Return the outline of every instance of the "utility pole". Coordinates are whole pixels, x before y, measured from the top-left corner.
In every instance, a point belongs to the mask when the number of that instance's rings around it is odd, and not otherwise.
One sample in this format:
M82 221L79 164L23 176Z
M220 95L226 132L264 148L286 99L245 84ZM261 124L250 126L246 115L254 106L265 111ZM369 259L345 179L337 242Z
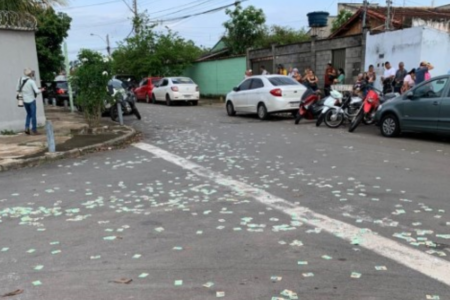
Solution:
M139 34L139 28L136 27L137 23L136 21L138 20L139 16L137 1L138 0L132 0L133 2L134 3L130 6L126 0L122 0L133 14L134 14L133 23L134 29L136 34Z
M107 50L108 56L111 56L111 50L110 43L109 34L106 35Z
M391 26L391 10L392 0L386 0L387 8L387 12L385 28L386 31L389 31Z
M364 7L363 24L363 29L367 27L367 17L368 3L369 5L368 0L364 0L363 3Z

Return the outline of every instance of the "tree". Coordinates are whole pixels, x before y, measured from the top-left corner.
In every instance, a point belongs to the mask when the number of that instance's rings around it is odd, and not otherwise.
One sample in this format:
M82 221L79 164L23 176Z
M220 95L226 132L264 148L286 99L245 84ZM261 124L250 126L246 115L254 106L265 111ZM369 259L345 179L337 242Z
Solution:
M338 15L336 19L332 22L332 27L331 31L334 32L336 31L344 24L353 16L353 13L347 10L341 10Z
M261 9L256 9L253 5L243 9L241 5L237 4L234 10L227 9L226 13L231 19L223 24L226 29L224 40L225 43L230 50L232 54L244 54L248 48L261 46L259 45L264 35L265 29L264 25L266 20L264 13Z
M140 78L148 76L158 76L179 75L202 54L202 49L198 47L191 41L184 40L183 38L179 37L177 33L170 31L167 33L154 32L154 26L142 25L139 29L139 34L135 36L125 39L125 41L119 44L118 49L113 52L113 69L115 73L130 74ZM140 23L145 25L147 17Z
M305 29L296 30L292 28L275 25L265 30L264 36L262 37L261 46L264 47L269 47L273 44L284 45L302 42L309 41L310 37Z
M68 35L68 33L72 19L66 13L57 13L51 8L45 10L41 9L36 10L35 15L38 21L38 30L36 33L36 43L40 73L42 79L53 80L54 74L61 70L64 62L64 58L61 47L64 40Z
M33 13L35 9L47 9L55 5L63 5L67 4L67 0L2 0L0 3L0 10Z

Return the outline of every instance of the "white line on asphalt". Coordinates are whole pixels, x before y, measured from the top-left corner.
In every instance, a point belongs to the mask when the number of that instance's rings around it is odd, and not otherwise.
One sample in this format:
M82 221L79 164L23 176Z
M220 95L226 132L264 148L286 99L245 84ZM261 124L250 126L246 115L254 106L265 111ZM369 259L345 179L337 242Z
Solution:
M146 143L139 143L134 145L136 147L183 168L199 176L207 179L238 192L244 192L256 200L265 205L283 212L291 216L298 216L306 224L323 230L347 241L351 241L359 236L359 245L378 254L450 286L450 262L427 254L384 237L378 235L370 231L365 231L360 228L315 212L306 207L298 206L267 192L205 168L188 160L157 147Z

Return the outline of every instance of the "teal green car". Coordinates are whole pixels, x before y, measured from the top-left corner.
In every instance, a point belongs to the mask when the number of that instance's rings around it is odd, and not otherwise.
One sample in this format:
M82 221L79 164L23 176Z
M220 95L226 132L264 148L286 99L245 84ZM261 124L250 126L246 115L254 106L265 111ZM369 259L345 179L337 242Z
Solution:
M380 128L382 135L386 137L394 137L399 135L403 132L426 132L433 133L450 134L450 76L446 75L433 78L418 85L404 94L393 99L379 106L378 110L375 117L375 121Z

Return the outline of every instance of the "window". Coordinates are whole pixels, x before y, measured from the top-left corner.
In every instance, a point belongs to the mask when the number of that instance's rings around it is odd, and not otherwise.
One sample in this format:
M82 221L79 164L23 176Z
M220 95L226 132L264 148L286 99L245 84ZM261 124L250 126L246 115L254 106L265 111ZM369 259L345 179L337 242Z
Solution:
M264 84L262 80L260 79L252 79L251 89L256 89L263 88L264 86Z
M151 79L152 84L154 84L154 85L160 82L161 79L157 78L152 78L154 79Z
M253 80L249 79L245 81L239 86L239 91L243 91L248 90L250 89L251 81Z
M272 78L268 78L268 79L273 86L279 86L296 85L300 85L300 83L299 83L293 79L288 77L270 77Z
M160 85L161 86L167 86L168 84L168 79L164 79L164 81L163 79Z
M67 90L68 88L68 82L64 81L60 81L62 82L57 82L56 84L56 88L59 89Z
M194 84L194 82L189 78L185 77L182 77L178 78L172 78L173 85L174 84Z
M414 97L415 99L420 98L424 98L428 99L433 98L439 98L443 96L443 93L447 84L448 78L443 78L445 79L440 79L434 80L418 87L414 90Z
M146 86L148 84L148 80L147 79L142 81L141 80L140 86Z

